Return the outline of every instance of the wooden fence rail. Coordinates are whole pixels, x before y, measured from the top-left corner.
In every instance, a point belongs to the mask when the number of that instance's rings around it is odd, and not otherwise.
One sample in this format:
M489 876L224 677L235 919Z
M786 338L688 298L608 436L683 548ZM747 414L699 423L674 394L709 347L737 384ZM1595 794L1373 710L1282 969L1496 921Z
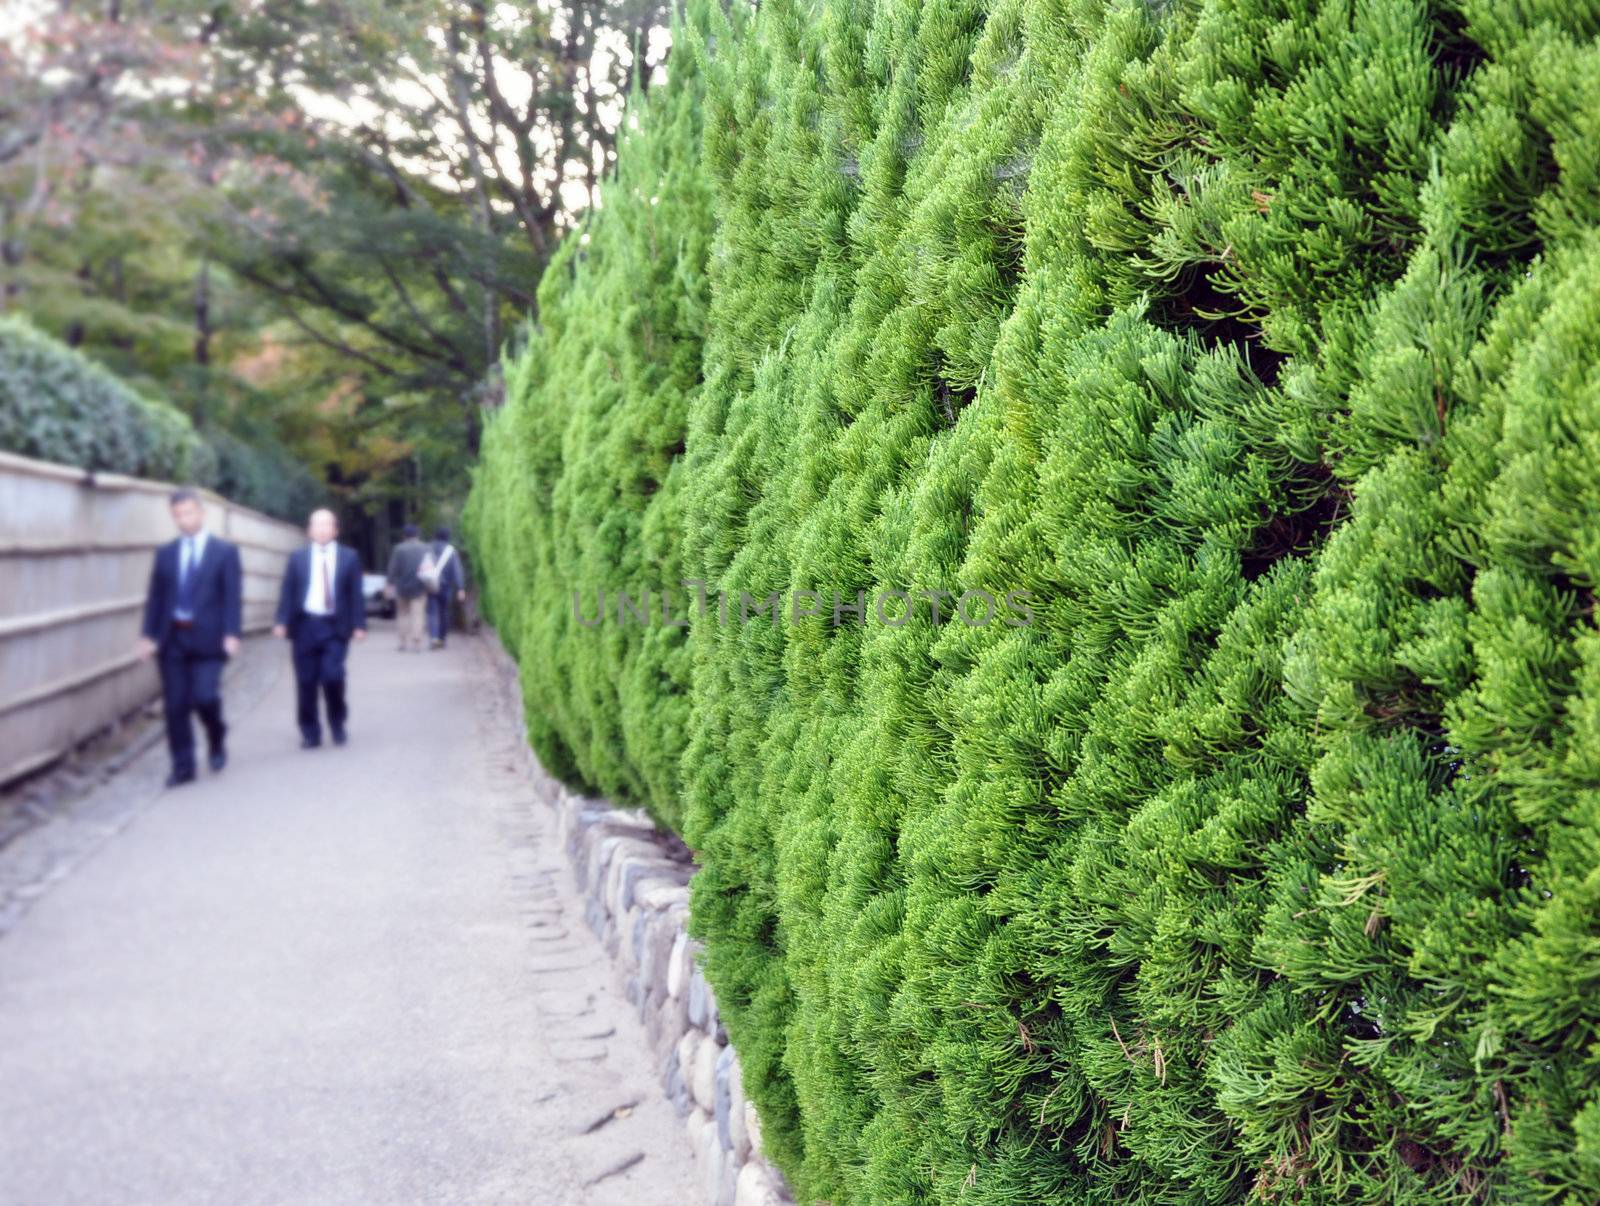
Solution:
M0 453L0 786L42 766L155 697L159 686L153 665L139 661L133 652L153 549L174 536L167 504L168 484L84 470ZM243 568L244 627L254 632L270 625L284 559L303 539L301 530L205 491L207 529L240 545Z

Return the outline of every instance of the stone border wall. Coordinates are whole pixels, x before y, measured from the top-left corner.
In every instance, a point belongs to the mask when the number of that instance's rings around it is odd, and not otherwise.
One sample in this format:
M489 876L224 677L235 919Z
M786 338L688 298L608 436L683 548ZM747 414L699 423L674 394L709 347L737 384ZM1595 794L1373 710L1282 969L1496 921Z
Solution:
M685 1122L687 1137L704 1178L705 1201L713 1206L793 1206L794 1201L781 1174L762 1157L759 1121L753 1105L743 1096L738 1060L720 1020L714 996L699 967L700 944L688 937L688 883L695 869L690 853L676 836L657 827L642 810L625 810L572 792L546 773L526 744L521 746L537 797L556 811L558 835L569 857L585 906L585 920L600 938L629 1001L639 1011L658 1061L664 1090ZM492 646L504 690L514 697L512 715L523 716L517 669L488 628L480 636Z

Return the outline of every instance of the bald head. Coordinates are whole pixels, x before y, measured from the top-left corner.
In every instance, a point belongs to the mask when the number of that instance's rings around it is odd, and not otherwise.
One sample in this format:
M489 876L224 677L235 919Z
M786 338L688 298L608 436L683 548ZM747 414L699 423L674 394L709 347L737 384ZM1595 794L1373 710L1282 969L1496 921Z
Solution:
M322 545L334 540L338 531L337 518L330 509L320 508L311 513L308 520L307 529L308 535L313 542Z

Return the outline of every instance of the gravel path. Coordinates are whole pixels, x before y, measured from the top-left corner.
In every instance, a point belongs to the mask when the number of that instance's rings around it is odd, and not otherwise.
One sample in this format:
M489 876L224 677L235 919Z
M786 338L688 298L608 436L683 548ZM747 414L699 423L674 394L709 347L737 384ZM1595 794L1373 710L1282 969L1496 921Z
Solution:
M520 718L503 715L500 692L478 689L489 669L478 643L462 638L443 653L398 655L383 628L352 654L351 744L301 752L292 720L293 676L283 672L232 712L231 767L190 787L155 794L164 751L154 749L85 803L84 814L121 818L32 892L0 944L0 1201L22 1203L692 1203L699 1183L678 1122L658 1088L644 1035L587 927L551 822L509 757L521 740Z

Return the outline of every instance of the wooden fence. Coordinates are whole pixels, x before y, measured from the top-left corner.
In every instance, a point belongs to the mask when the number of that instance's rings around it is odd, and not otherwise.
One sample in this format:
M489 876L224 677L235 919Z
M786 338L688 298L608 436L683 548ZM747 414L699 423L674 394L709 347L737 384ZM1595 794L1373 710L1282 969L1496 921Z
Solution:
M110 474L103 474L0 453L0 786L42 766L155 697L160 690L154 665L138 661L134 647L154 548L175 536L166 501L171 485ZM303 538L300 529L205 492L207 529L241 546L245 631L270 627L284 558Z

